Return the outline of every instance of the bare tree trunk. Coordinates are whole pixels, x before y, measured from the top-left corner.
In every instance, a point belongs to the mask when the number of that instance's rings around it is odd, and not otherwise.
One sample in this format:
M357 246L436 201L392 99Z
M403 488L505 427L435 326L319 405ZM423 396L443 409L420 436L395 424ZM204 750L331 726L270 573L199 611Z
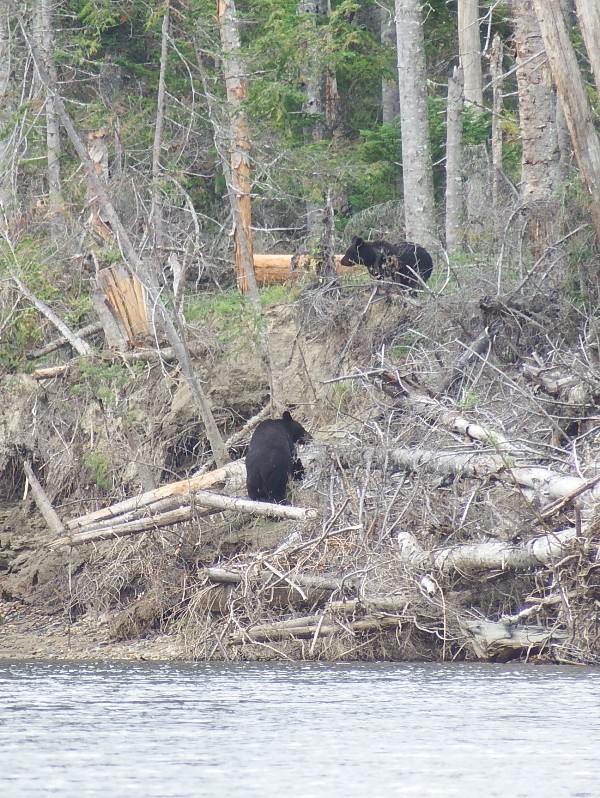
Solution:
M519 98L519 112L522 146L521 187L522 202L529 212L528 229L534 255L537 259L557 237L557 224L558 206L555 198L559 179L559 153L556 122L556 98L552 83L552 75L546 58L540 30L534 11L529 0L513 0L513 18L517 56L517 75Z
M83 142L74 125L34 45L30 42L23 23L21 29L24 39L28 42L34 57L39 74L49 93L54 95L56 111L86 171L88 180L95 186L99 203L107 220L110 224L122 253L124 261L145 287L160 318L165 327L166 334L175 352L183 374L198 408L205 426L207 436L217 465L222 466L230 459L213 416L209 403L195 374L183 332L179 328L179 320L170 316L161 299L155 284L149 278L143 262L137 253L110 199L106 188L96 173L92 162Z
M496 33L492 43L490 55L490 68L492 87L492 132L491 143L493 176L492 181L492 189L493 207L498 209L500 197L500 183L503 166L502 143L502 111L503 107L502 76L503 44L500 35ZM494 220L495 230L499 232L499 213Z
M594 119L561 6L560 0L533 0L546 51L566 120L578 165L587 188L591 195L591 212L595 227L596 239L600 242L600 140L594 126Z
M62 231L61 217L62 213L61 181L60 174L60 156L61 152L59 122L53 93L48 91L45 104L47 157L48 198L52 230L54 235L60 235ZM53 7L51 0L40 0L36 12L36 38L42 59L54 85L57 81L56 67L53 60L54 50L52 12Z
M575 5L580 27L582 33L597 91L600 92L600 5L597 0L575 0Z
M314 142L322 141L326 136L326 112L324 98L324 77L321 54L317 38L316 16L325 12L319 0L300 0L298 6L298 14L306 17L306 24L310 26L309 34L311 41L305 56L306 60L305 100L303 104L303 115L309 122L305 127L304 136L307 141ZM306 199L306 209L307 231L316 246L323 236L323 204L312 199Z
M426 247L432 247L436 239L436 231L432 166L428 116L426 64L420 0L396 0L396 28L402 135L402 167L406 233L407 238Z
M234 242L237 282L239 290L244 293L253 290L258 296L253 269L253 246L251 228L250 161L250 146L246 113L244 107L246 96L246 83L245 66L240 56L240 41L234 0L218 0L218 19L220 30L228 105L229 109L231 160L231 184L228 189L234 217Z
M463 99L462 71L461 67L455 67L453 73L448 82L447 113L446 166L446 249L449 255L460 251L462 244L463 206L464 202L462 180L462 123Z
M0 129L6 129L6 125L14 109L9 101L9 88L12 60L12 51L9 26L10 12L10 6L8 2L0 3ZM11 137L1 136L0 141L0 203L6 215L10 216L10 210L14 204L14 199L11 187L11 171L9 167L9 159L11 151Z
M380 31L380 38L381 42L384 47L396 52L396 41L395 18L394 14L395 8L394 0L383 0L379 5ZM395 121L400 116L400 104L398 86L397 81L383 77L382 82L382 122L387 123Z
M483 89L481 57L481 46L479 26L479 0L458 0L458 30L460 63L464 76L464 94L465 102L476 105L480 108L483 106Z
M164 224L161 194L159 187L159 182L161 178L161 166L160 161L164 124L165 100L165 78L167 62L170 18L170 6L167 2L163 18L161 36L161 54L157 100L157 108L152 157L152 204L150 214L150 227L154 235L154 248L155 258L159 259L163 256L164 240Z

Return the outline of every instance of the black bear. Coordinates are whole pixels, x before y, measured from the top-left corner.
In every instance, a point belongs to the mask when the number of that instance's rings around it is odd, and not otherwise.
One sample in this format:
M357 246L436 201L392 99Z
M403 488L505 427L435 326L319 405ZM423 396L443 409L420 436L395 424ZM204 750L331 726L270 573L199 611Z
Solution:
M311 437L301 424L293 419L289 412L285 411L281 419L273 419L262 421L252 435L246 456L247 490L249 496L252 500L282 503L285 498L288 479L291 474L294 479L301 479L304 473L304 469L300 459L295 456L295 444L306 442Z
M422 246L409 242L401 242L397 244L391 244L384 240L378 240L370 241L354 236L350 246L340 261L343 266L358 265L364 265L372 276L380 280L390 280L405 288L415 290L428 280L433 270L433 263L430 255Z

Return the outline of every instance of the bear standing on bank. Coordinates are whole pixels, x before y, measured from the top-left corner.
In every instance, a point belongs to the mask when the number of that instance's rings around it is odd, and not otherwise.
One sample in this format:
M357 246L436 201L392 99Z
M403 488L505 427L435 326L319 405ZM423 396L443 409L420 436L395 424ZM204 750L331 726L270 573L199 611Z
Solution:
M402 287L413 290L417 289L430 278L433 268L433 263L430 254L420 245L409 242L401 242L397 244L391 244L384 240L369 241L354 235L350 246L340 261L343 266L364 265L375 279L393 281Z
M248 495L252 500L282 503L285 498L288 479L290 474L297 480L303 476L304 470L301 462L295 455L296 444L308 441L311 437L301 424L293 419L289 412L285 411L281 419L273 419L262 421L257 427L252 436L246 456L247 488Z

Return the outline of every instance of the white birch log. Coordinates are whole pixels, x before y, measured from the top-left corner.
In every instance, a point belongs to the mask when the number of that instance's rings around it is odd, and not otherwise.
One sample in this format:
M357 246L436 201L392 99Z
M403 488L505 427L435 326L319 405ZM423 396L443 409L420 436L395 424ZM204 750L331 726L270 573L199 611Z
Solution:
M437 569L445 574L455 570L461 573L469 573L482 570L522 570L543 565L550 565L565 555L570 545L576 538L576 529L570 528L536 537L521 545L515 545L496 540L473 544L467 544L443 548L429 552L423 549L409 530L401 530L397 535L400 557L412 567L417 568Z

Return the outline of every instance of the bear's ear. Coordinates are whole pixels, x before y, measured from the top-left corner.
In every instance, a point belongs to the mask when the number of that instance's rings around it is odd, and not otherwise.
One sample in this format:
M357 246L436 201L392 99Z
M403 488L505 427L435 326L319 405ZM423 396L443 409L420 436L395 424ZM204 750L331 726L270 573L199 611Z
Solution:
M358 247L361 246L365 243L363 238L355 236L353 239L353 244Z
M289 411L284 411L283 415L282 416L282 420L286 421L287 422L292 422L293 420L291 415Z

